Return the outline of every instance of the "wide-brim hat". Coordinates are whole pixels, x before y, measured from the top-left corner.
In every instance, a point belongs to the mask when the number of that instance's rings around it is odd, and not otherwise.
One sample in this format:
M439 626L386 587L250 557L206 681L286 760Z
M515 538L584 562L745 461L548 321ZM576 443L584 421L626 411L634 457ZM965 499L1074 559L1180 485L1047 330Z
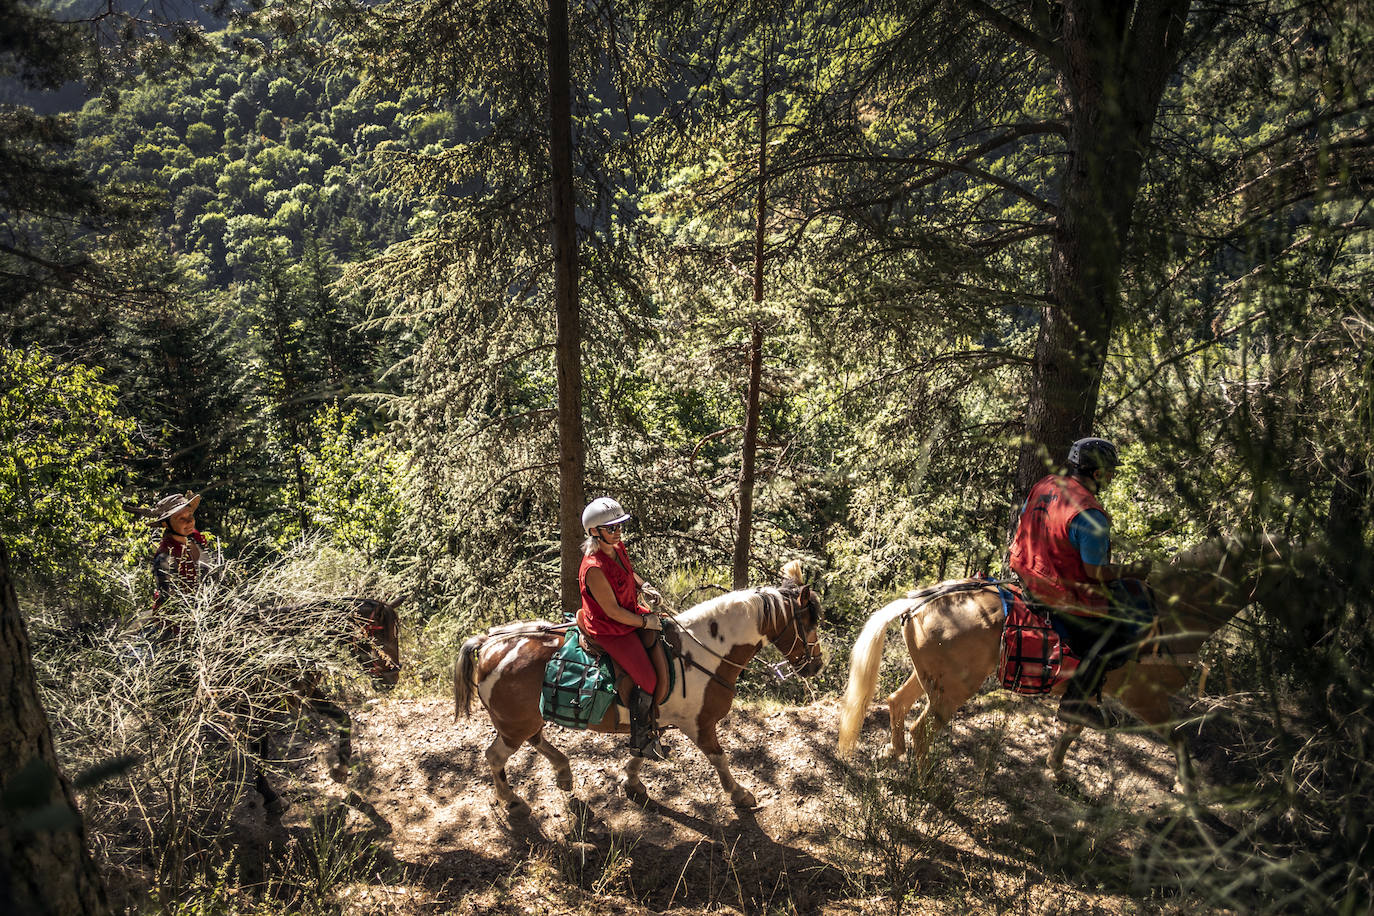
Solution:
M189 491L183 494L171 494L161 497L153 507L135 509L136 513L146 518L150 524L156 524L164 522L188 508L194 510L201 500L200 494Z

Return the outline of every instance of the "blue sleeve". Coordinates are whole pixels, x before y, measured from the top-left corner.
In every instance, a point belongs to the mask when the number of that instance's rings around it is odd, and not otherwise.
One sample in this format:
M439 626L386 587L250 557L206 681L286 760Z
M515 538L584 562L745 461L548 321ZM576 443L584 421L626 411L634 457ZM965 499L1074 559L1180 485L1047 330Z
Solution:
M1078 551L1083 562L1088 565L1100 566L1106 564L1110 557L1110 540L1108 519L1102 511L1095 509L1085 509L1075 516L1069 525L1069 539Z

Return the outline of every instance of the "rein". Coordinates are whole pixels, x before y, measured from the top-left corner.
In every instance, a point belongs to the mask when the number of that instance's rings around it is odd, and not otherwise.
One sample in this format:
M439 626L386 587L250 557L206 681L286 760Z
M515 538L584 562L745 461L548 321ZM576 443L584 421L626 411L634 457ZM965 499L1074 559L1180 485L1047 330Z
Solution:
M747 668L748 663L738 663L722 655L701 641L690 629L683 625L673 611L664 608L664 612L673 622L680 633L684 633L705 652L719 661L732 667L741 672ZM727 682L715 671L698 662L690 655L679 652L678 656L683 665L689 665L706 674L716 683L734 693L736 688ZM784 613L789 604L788 598L766 594L761 589L757 592L764 602L764 613L771 616L776 613ZM820 643L806 640L800 635L800 627L796 625L795 608L792 621L797 630L792 644L784 654L794 649L799 641L806 645L810 658L810 650ZM791 676L791 672L785 673L780 672L781 663L769 667L781 680ZM781 610L777 607L780 602L783 606ZM795 672L796 666L792 665Z

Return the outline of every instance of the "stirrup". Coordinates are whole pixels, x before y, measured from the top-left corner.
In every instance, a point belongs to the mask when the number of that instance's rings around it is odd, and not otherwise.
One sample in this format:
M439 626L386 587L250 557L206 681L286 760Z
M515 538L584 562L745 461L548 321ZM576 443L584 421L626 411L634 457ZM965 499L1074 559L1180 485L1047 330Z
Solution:
M656 730L640 747L631 746L631 756L643 758L649 760L660 761L669 760L669 755L667 749L662 743Z

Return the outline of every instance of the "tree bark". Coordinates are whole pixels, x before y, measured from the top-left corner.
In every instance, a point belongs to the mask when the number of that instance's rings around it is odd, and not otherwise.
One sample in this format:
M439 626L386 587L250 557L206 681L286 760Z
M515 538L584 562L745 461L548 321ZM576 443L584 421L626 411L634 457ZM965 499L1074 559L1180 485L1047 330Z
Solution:
M756 322L752 328L750 351L750 364L742 460L739 484L739 512L732 567L732 584L735 589L745 588L749 583L749 566L752 530L752 507L759 420L759 400L761 381L763 330Z
M1374 557L1370 554L1366 534L1374 514L1374 472L1358 458L1342 450L1335 458L1332 489L1324 531L1326 543L1325 555L1334 579L1335 590L1339 597L1330 607L1315 607L1309 616L1303 636L1308 647L1314 646L1328 631L1344 606L1357 596L1367 596L1374 577ZM1360 613L1367 614L1370 602L1366 599L1357 603L1363 606Z
M71 787L58 768L49 722L38 696L27 632L10 578L6 547L0 544L0 706L0 912L37 915L104 914L111 912L100 875L87 849L85 830Z
M752 508L759 419L763 333L757 317L751 327L749 370L739 489L738 517L732 567L732 587L741 590L748 586L752 531ZM763 299L763 277L766 218L767 113L768 95L765 54L764 74L761 80L758 120L759 145L758 160L758 185L753 273L753 301L757 309Z
M548 48L552 241L556 319L555 355L558 392L561 599L563 611L579 606L578 570L581 562L581 513L584 502L585 454L583 444L580 312L578 294L578 264L575 199L572 165L571 88L568 9L566 0L548 0Z
M1037 340L1025 431L1016 474L1018 501L1043 474L1062 463L1072 440L1092 434L1103 369L1117 310L1121 269L1146 151L1162 94L1176 65L1190 0L1165 0L1122 5L1109 0L1072 0L1065 2L1059 44L1062 54L1060 93L1069 118L1067 165L1060 185L1059 214L1050 254L1048 296L1051 303L1043 313Z

